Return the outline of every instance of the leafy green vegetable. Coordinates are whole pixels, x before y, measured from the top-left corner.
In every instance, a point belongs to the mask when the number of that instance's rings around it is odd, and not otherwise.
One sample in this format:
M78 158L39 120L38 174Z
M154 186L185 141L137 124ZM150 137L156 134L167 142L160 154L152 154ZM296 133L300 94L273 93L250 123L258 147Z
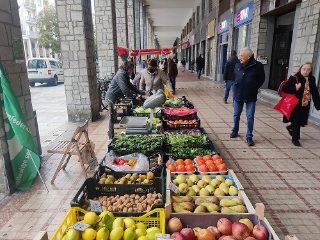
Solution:
M184 101L183 101L180 99L176 100L173 100L175 101L169 100L167 100L164 105L166 106L173 107L182 107L184 105Z
M209 141L207 134L170 134L168 135L164 135L164 141L172 146L189 147L198 147L206 145Z
M155 125L161 122L162 121L158 118L153 118L153 125ZM150 118L149 117L147 121L148 121L149 124L150 122Z
M140 114L144 114L142 113L146 114L150 114L151 110L150 108L145 109L144 110L142 106L140 106L136 108L132 111L134 112L134 116ZM156 107L154 111L156 113L160 112L162 108L160 107Z
M127 135L123 133L113 139L111 143L111 145L115 150L122 151L133 151L140 152L144 154L147 152L155 150L158 146L161 146L162 142L162 138L160 137L154 137L146 135Z
M209 149L198 148L184 147L177 147L173 146L172 148L171 146L171 151L170 151L173 156L182 158L195 157L199 155L201 156L210 155L214 155L215 153L213 150Z

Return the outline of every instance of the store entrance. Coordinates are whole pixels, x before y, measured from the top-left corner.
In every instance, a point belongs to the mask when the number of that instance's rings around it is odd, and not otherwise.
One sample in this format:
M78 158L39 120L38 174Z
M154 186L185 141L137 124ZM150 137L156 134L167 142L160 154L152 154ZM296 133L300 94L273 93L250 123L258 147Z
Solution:
M273 56L272 54L271 71L269 85L269 89L278 90L279 85L283 80L287 79L288 72L291 47L293 30L294 16L294 12L284 15L277 18L277 26L274 33Z
M228 33L226 33L219 36L219 50L218 69L217 73L218 79L216 80L221 81L223 80L223 75L225 66L227 59L228 40Z
M206 41L202 41L201 45L202 55L202 56L204 60L204 66L202 72L203 75L205 72L205 67L207 58L206 60Z

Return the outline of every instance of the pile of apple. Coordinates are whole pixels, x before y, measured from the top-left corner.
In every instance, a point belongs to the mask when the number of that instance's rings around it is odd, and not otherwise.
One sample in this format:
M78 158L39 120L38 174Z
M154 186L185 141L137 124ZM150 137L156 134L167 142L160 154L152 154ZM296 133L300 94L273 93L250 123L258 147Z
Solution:
M168 222L168 228L171 234L171 238L177 240L267 240L269 236L268 230L262 225L258 224L254 226L252 222L248 219L241 219L233 223L227 218L220 218L217 222L216 226L210 226L204 229L198 227L194 228L184 228L179 218L173 217Z

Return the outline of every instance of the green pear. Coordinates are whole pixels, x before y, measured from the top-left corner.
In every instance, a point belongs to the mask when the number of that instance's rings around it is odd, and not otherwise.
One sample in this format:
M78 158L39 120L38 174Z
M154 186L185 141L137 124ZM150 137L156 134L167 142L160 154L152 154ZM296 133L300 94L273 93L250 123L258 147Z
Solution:
M192 187L196 193L197 194L201 193L200 192L200 187L196 185L193 185Z
M208 190L210 194L213 194L215 190L215 189L212 185L208 185L204 188Z
M219 188L215 189L214 195L217 196L225 196L226 195L224 191Z
M225 182L225 178L221 175L217 175L216 178L217 179L222 183L223 182Z
M193 182L189 179L187 179L186 182L189 187L192 187L193 186Z
M134 240L136 236L136 233L134 228L132 226L131 228L127 228L124 232L124 234L123 239L126 240Z
M237 206L230 207L230 209L237 213L247 213L247 208L245 206L241 205L237 205Z
M243 205L243 201L239 198L233 198L232 200L238 203L236 204L238 205Z
M227 198L223 199L220 201L220 206L225 207L230 207L239 205L237 203L237 202L230 199L225 199Z
M214 179L210 182L210 186L211 184L214 188L218 188L220 186L221 182L217 179L216 178Z
M173 182L172 183L176 185L177 187L179 185L178 181L175 179L171 181Z
M227 196L229 193L229 186L225 183L224 182L220 184L219 188L224 191Z
M230 186L229 190L229 194L230 196L234 196L238 194L238 189L236 187L232 186Z
M183 183L186 183L186 177L184 175L180 174L175 178L175 179L179 185Z
M194 174L193 174L189 176L189 178L192 182L196 184L199 180L198 176Z
M189 187L188 192L185 194L188 196L196 196L197 195L193 188L191 187Z
M210 194L208 190L204 188L203 187L200 191L200 196L210 196Z
M229 179L226 179L225 182L229 187L234 185L234 184L233 180Z
M188 185L186 183L183 183L179 184L179 185L178 189L179 187L179 192L185 194L183 193L187 193L189 189L188 190Z
M207 184L210 184L211 180L212 180L210 176L206 175L204 176L203 176L201 180L205 181Z
M207 184L204 180L200 180L197 184L200 188L205 188Z

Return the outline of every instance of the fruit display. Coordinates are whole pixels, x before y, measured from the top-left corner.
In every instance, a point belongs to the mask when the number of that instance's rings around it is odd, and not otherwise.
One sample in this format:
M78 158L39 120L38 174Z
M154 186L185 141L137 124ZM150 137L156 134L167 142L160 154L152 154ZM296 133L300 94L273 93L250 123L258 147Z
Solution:
M182 175L184 174L178 174L171 182L176 185L179 189L179 195L194 196L214 196L218 197L227 196L237 196L239 191L232 177L228 176L218 175L217 176L201 175L201 179L196 173L189 176Z
M83 231L80 231L76 229L70 228L66 231L65 235L63 238L63 240L103 240L135 240L133 239L142 240L155 240L155 234L162 232L158 227L151 226L147 226L145 223L136 221L129 217L127 218L116 218L112 213L108 211L103 211L99 216L94 212L88 212L84 215L84 219L80 222L90 226Z
M175 161L174 160L175 164L172 164L169 159L166 164L168 169L172 172L179 172L194 173L195 171L195 167L193 161L191 159L187 159L183 160L184 159L179 159Z
M186 134L164 135L164 143L165 143L172 146L189 147L200 147L208 144L210 141L207 134L203 134L202 133L198 134Z
M178 120L164 120L165 123L164 128L175 129L181 129L185 128L188 129L198 128L199 127L198 120L196 119L186 120L180 119Z
M213 225L209 226L210 225L199 227L194 227L197 223L197 219L193 219L192 224L183 224L183 221L188 219L182 220L176 217L171 217L167 223L167 227L168 231L171 235L171 238L177 240L268 240L270 234L268 228L262 223L245 218L240 219L237 221L232 221L228 218L219 218ZM255 224L252 222L258 222Z
M96 198L92 200L100 201L103 211L118 212L130 213L137 212L148 212L152 209L153 205L162 204L162 194L158 193L150 193L146 195L131 194L131 195L127 194L122 196L117 195L115 196L101 196ZM82 208L86 210L90 210L90 203L88 199L82 207Z
M164 134L201 134L202 132L200 130L196 129L185 129L181 130L168 130L164 131Z
M226 165L224 163L218 154L212 156L208 155L204 156L205 157L199 156L198 155L195 159L197 169L200 173L209 174L219 172L226 172L228 169Z
M239 198L234 198L230 199L224 198L220 199L215 196L195 198L195 199L188 195L183 197L172 196L172 207L174 213L221 213L225 214L236 213L247 213L248 211L243 201Z
M152 184L154 181L155 177L153 172L149 172L146 174L140 174L136 173L130 174L129 173L122 177L117 179L113 175L105 173L98 179L100 185L101 184Z
M197 111L195 108L191 109L190 109L186 107L174 108L168 107L164 107L164 112L163 110L166 119L170 120L177 119L188 118L195 117L197 113Z

